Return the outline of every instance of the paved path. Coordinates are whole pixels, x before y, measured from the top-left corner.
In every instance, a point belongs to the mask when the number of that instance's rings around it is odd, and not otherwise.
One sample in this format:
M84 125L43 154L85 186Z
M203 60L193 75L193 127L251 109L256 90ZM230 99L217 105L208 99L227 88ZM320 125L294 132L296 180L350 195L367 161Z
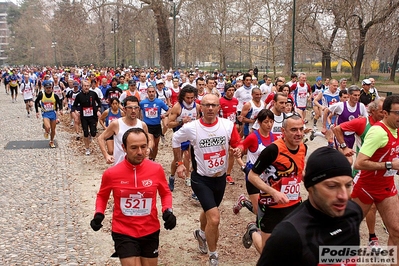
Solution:
M0 175L0 245L0 265L85 265L92 264L91 253L86 240L85 228L78 227L74 217L74 209L72 205L74 194L70 192L67 172L65 148L69 141L69 133L57 131L56 139L58 144L56 149L36 149L4 150L4 146L10 141L23 140L44 140L40 120L36 119L34 114L27 118L22 97L19 94L17 103L11 103L11 97L5 94L4 86L0 84L0 110L1 116L0 123L1 131L0 136L1 160Z
M43 131L41 127L41 119L36 119L34 114L27 118L23 101L20 95L17 103L12 103L10 96L5 94L4 87L0 84L0 125L1 129L0 138L1 159L0 176L0 265L120 265L118 260L109 258L113 251L111 238L109 230L93 232L88 225L93 213L95 195L99 186L102 171L106 166L97 148L90 156L83 156L84 151L82 142L71 141L72 134L58 128L56 137L57 149L5 150L4 148L9 141L28 140L43 140ZM318 138L312 142L308 141L309 149L308 155L318 146L324 145L325 140ZM192 222L190 217L179 216L181 223L186 219ZM185 262L178 263L174 261L171 265L185 265ZM168 258L162 255L159 262ZM227 210L231 210L232 201ZM108 224L111 216L108 212L108 220ZM176 208L180 207L176 201ZM184 234L186 228L182 228ZM165 243L168 243L165 235ZM99 166L95 167L96 161Z

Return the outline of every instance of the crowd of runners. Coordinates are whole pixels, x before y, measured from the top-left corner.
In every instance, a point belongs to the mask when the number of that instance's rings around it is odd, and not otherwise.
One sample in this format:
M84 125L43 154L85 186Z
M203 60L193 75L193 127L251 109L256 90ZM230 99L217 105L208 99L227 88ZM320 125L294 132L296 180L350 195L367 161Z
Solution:
M85 68L50 69L46 68L11 68L2 70L2 79L13 104L24 101L28 119L34 109L37 118L42 117L44 139L49 139L49 148L55 148L56 127L62 114L70 117L68 124L73 130L77 140L82 139L86 156L91 154L92 139L96 137L105 162L114 165L104 172L96 203L96 211L90 226L95 230L100 230L109 196L112 191L115 203L112 221L112 234L115 244L115 256L120 258L122 265L157 265L160 226L156 208L157 192L161 197L164 228L171 230L176 226L176 218L173 213L172 198L176 177L183 178L192 189L192 198L201 203L200 226L194 233L200 253L209 254L209 265L219 265L217 246L221 214L218 209L224 195L226 184L235 185L231 172L235 163L241 167L246 181L246 191L239 195L232 211L237 215L244 206L252 213L253 220L243 231L242 241L245 248L255 247L260 255L259 265L301 265L318 262L318 245L359 245L359 224L365 216L369 232L369 246L380 245L375 232L376 211L378 210L388 233L390 245L399 245L399 206L394 177L399 167L398 152L399 96L379 97L373 78L363 79L361 88L355 85L348 86L345 78L339 80L317 77L315 84L308 84L306 73L292 74L289 81L282 77L272 78L266 75L258 79L257 71L251 69L247 72L230 75L216 69L210 73L198 69L167 71L153 69L113 68L97 69L92 66ZM157 160L159 141L164 142L167 130L173 130L171 142L173 158L168 178ZM324 138L326 145L313 153L306 164L307 143L317 137ZM287 242L296 246L297 252L279 256ZM322 233L341 229L342 236L326 239ZM309 199L303 202L300 192L302 181L309 192ZM309 239L318 244L308 248ZM313 226L312 233L305 225ZM99 136L98 128L105 129Z

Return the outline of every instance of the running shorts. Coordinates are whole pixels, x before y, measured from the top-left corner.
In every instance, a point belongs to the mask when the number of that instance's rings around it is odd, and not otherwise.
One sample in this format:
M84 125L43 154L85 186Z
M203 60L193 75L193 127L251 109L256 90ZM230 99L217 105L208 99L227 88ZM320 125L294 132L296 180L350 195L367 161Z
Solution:
M365 204L380 203L385 199L393 196L397 196L398 193L395 185L394 178L384 178L383 182L378 182L378 179L383 177L376 177L377 180L373 180L372 182L367 182L366 178L359 178L356 182L354 186L352 191L351 198L359 198L360 201Z
M118 257L121 259L123 258L134 257L157 258L158 256L159 238L160 230L156 231L156 232L143 237L137 238L122 234L118 233L112 232L112 236L114 243L115 252L111 257Z
M211 177L199 175L196 171L192 171L191 176L191 186L193 191L197 197L202 207L205 212L215 207L219 206L223 198L226 186L226 173L218 177Z

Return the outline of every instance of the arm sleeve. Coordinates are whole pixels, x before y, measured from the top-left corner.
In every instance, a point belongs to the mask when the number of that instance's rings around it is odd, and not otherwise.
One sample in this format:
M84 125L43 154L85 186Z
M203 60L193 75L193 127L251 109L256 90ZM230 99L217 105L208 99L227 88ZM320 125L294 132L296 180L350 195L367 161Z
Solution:
M229 143L232 148L234 148L238 147L239 144L241 140L241 136L240 136L238 131L236 127L233 124L233 127L231 135L230 143Z
M247 149L252 152L255 152L258 147L258 141L256 135L253 133L251 133L248 137L241 141L240 144L243 148L243 149Z
M158 170L160 180L158 189L160 197L161 197L162 213L167 209L170 208L172 208L172 194L168 186L168 184L166 180L166 176L164 171L162 167L158 167L160 168L159 171Z
M253 172L259 175L263 173L269 165L270 165L277 159L278 153L278 148L276 144L273 143L264 149L263 149L260 155L255 163L253 168L252 169Z
M102 180L99 192L97 194L95 211L96 213L98 212L104 214L107 204L111 190L111 179L109 173L109 171L105 171L102 177Z
M328 107L329 111L333 114L337 114L340 115L342 113L343 109L343 102L339 102L337 103L332 105Z
M75 108L79 106L77 105L80 104L80 99L81 93L78 93L76 96L75 100L74 101L73 105Z
M169 108L162 100L161 107L162 109L166 111L170 110L169 109Z
M265 103L268 104L272 101L274 97L274 93L270 93L265 100Z
M193 139L193 136L196 136L195 127L195 121L191 122L190 122L183 125L180 129L173 133L172 142L172 148L179 148L181 144L182 143L189 140L190 141L194 140Z
M355 132L358 136L362 135L366 127L366 124L367 118L363 117L359 117L359 118L354 119L340 124L341 130L344 132L348 131L351 132Z
M98 106L101 106L102 105L101 100L97 93L94 94L96 94L95 98L96 96L95 101L97 102Z
M62 102L58 96L59 95L54 94L54 97L56 101L56 106L59 108L56 108L56 112L58 110L62 110Z
M360 103L360 114L361 116L366 117L368 116L368 112L366 106L362 103Z
M276 226L272 233L270 237L267 241L257 264L257 266L261 266L265 265L269 266L278 265L291 265L289 266L301 265L302 259L301 255L302 251L302 245L300 237L298 233L292 224L287 222L283 222ZM286 245L289 244L289 247Z
M297 83L293 83L295 84L292 84L290 88L290 92L294 91L294 89L295 91L297 87Z
M374 126L370 128L365 137L364 142L359 152L360 152L369 157L371 157L377 149L378 149L385 146L388 142L388 137L385 131L382 127L378 126Z
M37 114L39 111L40 101L42 100L43 94L44 93L40 92L39 93L35 101L35 110Z

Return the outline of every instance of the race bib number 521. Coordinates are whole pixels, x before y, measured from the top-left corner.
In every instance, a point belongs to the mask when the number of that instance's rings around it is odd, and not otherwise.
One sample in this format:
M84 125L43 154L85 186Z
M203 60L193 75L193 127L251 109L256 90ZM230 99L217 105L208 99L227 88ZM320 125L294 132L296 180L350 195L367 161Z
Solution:
M152 197L149 196L151 195L145 195L138 192L137 194L129 194L126 198L123 194L120 199L120 206L122 213L126 216L145 216L150 215L151 211L152 203Z

